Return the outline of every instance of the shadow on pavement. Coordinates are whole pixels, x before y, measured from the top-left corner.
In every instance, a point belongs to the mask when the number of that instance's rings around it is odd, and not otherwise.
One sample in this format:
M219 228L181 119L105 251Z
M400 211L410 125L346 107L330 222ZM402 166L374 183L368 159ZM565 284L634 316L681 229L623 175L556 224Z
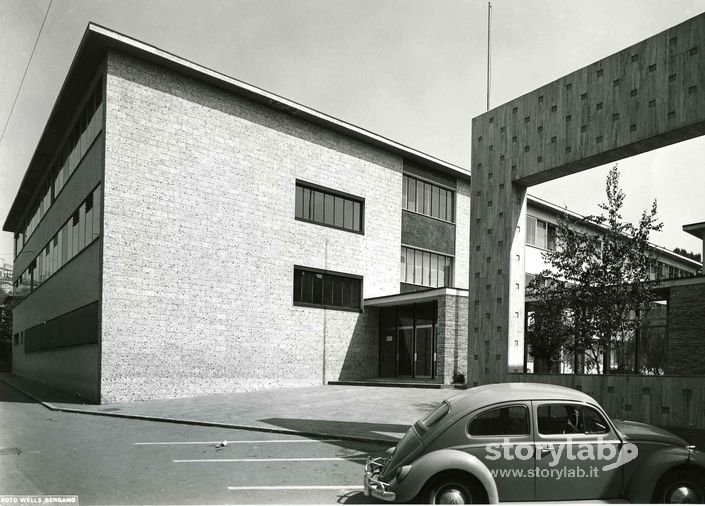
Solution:
M337 501L338 504L379 504L383 501L379 501L374 498L370 497L366 497L362 492L351 492L346 494L338 496Z
M387 439L391 445L397 444L396 438L387 434L390 433L398 433L400 436L408 430L409 425L376 423L370 423L351 421L321 420L287 418L270 418L258 420L265 423L292 430L311 433L322 433L334 435L342 435L381 439Z
M23 392L28 393L44 402L55 403L74 404L78 407L86 404L93 405L98 405L80 397L63 391L57 390L41 383L11 374L2 374L0 377L0 385L4 385L0 392L0 401L4 397L9 395L14 399L9 402L18 402L33 403L37 401ZM8 393L11 391L15 393Z

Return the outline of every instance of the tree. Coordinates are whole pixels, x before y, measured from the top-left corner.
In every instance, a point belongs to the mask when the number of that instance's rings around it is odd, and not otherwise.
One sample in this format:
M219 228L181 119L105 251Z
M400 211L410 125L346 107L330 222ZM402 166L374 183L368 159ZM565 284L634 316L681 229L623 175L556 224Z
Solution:
M563 349L569 338L570 327L567 320L568 309L565 304L565 300L560 291L547 283L552 282L561 282L554 280L541 280L543 281L530 284L533 295L536 299L529 315L526 336L534 361L534 373L554 372L554 366L560 363Z
M616 166L611 169L606 182L607 202L600 204L601 214L584 218L581 222L566 216L560 218L556 233L558 248L543 255L550 268L539 274L529 287L530 293L537 297L541 305L561 300L562 316L560 320L567 328L565 332L557 325L558 319L556 313L536 313L535 317L549 318L546 323L533 324L533 328L543 329L543 333L531 336L532 349L553 348L560 342L564 350L574 357L574 371L595 368L598 372L632 372L634 368L628 357L635 336L650 306L649 269L656 262L649 249L649 234L662 228L657 218L657 202L653 202L650 210L643 212L638 225L623 222L621 212L626 194L619 188L619 172ZM612 365L610 359L613 352L618 362ZM585 363L580 363L579 357L585 357Z
M688 258L698 261L698 262L702 262L702 257L701 253L696 253L689 251L684 248L675 247L673 251L675 253L685 257Z

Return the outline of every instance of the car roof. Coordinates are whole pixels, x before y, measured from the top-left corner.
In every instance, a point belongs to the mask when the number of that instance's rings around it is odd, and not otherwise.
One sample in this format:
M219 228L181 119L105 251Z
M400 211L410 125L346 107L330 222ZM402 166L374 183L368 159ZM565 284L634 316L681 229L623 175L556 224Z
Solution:
M448 399L449 403L455 408L463 410L473 407L477 408L499 403L518 401L545 400L563 400L577 402L586 402L597 404L592 397L576 389L555 385L539 383L499 383L485 385L471 388Z

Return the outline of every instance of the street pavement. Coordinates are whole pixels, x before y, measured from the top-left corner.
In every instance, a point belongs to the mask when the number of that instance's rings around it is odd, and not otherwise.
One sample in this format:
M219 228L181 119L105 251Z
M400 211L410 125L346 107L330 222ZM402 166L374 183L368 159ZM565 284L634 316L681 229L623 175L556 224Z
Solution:
M456 394L458 390L333 385L224 394L182 399L174 399L97 405L85 404L79 399L32 381L9 374L0 374L0 380L11 385L52 409L68 412L87 413L119 417L134 417L156 421L165 421L258 430L321 437L339 437L364 441L395 443L411 425L444 399Z
M365 458L369 455L381 455L388 445L335 438L316 439L287 434L179 424L51 411L4 383L0 384L0 496L66 495L77 496L80 504L326 504L345 503L356 504L376 502L362 495L362 478Z

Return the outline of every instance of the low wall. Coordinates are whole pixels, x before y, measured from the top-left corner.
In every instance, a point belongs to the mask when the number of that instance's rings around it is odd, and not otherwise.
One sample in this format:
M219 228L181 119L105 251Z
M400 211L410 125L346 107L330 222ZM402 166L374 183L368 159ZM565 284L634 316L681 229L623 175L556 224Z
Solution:
M507 382L531 382L555 384L577 389L594 397L603 407L612 418L639 421L661 426L705 429L705 377L610 375L523 374L509 373Z

